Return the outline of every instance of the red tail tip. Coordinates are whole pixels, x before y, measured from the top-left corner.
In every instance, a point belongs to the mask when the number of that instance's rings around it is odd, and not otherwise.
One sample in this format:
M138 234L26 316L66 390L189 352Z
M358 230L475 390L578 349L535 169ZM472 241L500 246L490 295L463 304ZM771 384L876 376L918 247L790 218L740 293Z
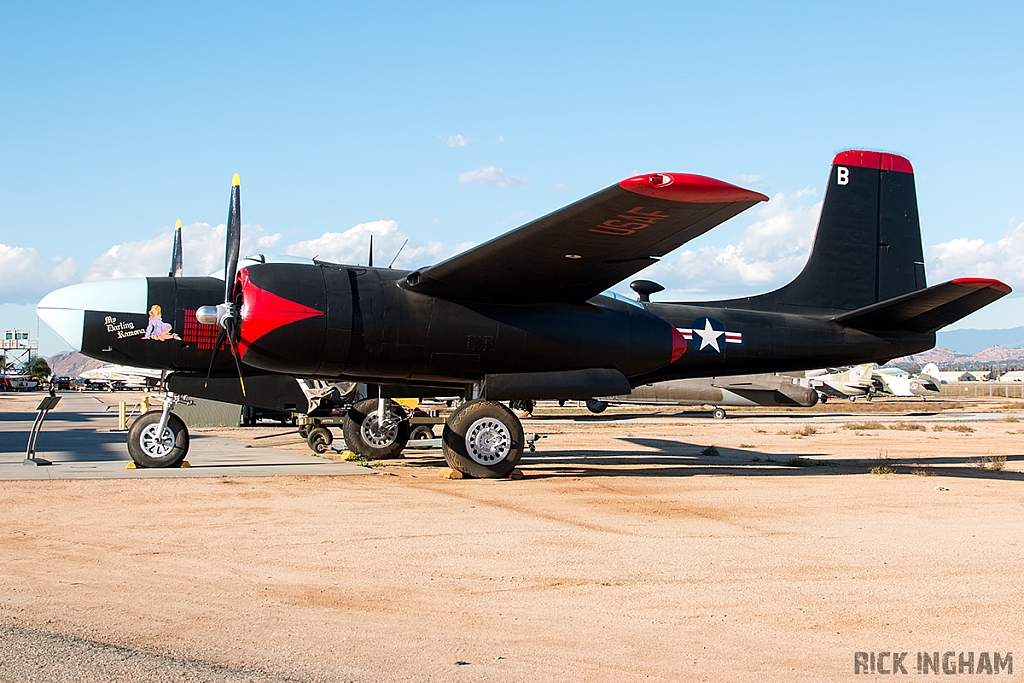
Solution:
M833 165L850 166L869 168L886 171L895 171L913 174L913 168L909 160L901 156L887 153L859 150L849 150L837 154L833 161Z

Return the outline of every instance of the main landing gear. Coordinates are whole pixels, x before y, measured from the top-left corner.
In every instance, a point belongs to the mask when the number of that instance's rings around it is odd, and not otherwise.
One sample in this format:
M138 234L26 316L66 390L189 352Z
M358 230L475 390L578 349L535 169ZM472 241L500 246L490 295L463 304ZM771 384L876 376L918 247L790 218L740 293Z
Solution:
M518 417L506 406L498 402L475 399L466 402L456 409L445 424L442 439L442 447L447 464L453 469L475 478L505 478L515 469L523 454L525 439L522 425Z
M403 408L393 400L385 399L381 407L381 399L370 398L356 403L348 412L343 423L343 432L346 444L349 450L370 460L397 458L410 439L410 424ZM318 429L309 433L311 438ZM328 430L320 428L323 432Z
M475 398L462 404L448 418L443 428L442 449L448 466L468 476L478 478L500 478L509 476L521 460L526 442L522 424L517 416L504 404ZM349 410L343 422L343 432L348 450L372 460L397 458L417 429L422 430L414 437L427 438L433 434L421 425L412 426L404 409L394 401L371 398L358 403ZM330 432L322 427L309 431L310 446L318 452L325 452L330 442Z

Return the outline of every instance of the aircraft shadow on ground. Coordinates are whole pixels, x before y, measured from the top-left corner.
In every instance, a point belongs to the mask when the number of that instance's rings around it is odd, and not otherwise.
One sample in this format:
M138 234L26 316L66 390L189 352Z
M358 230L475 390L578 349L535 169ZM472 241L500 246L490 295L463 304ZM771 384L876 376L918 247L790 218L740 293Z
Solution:
M542 451L524 455L524 465L538 465L556 470L545 476L686 476L713 474L732 476L769 476L844 475L868 473L875 467L887 465L894 468L896 474L911 474L917 470L936 476L1024 481L1024 472L997 470L980 467L981 456L970 454L915 458L889 457L854 458L828 458L823 453L768 453L750 449L716 447L717 455L704 454L706 446L680 441L635 437L626 437L618 440L641 447L645 450L626 449L615 451ZM1006 463L1024 461L1024 454L1006 455Z
M982 456L970 454L914 458L829 458L823 453L768 453L750 449L715 447L719 455L703 455L706 446L686 442L663 439L629 437L618 439L624 443L622 450L545 450L542 445L537 452L525 452L522 463L529 478L584 477L683 477L701 475L717 475L746 477L848 475L864 474L881 465L887 465L895 469L894 474L912 474L918 470L930 477L1024 481L1024 472L991 469L978 466ZM443 456L438 451L406 456L403 464L413 467L445 467ZM1024 462L1024 454L1006 454L1006 463ZM639 445L642 450L630 447Z

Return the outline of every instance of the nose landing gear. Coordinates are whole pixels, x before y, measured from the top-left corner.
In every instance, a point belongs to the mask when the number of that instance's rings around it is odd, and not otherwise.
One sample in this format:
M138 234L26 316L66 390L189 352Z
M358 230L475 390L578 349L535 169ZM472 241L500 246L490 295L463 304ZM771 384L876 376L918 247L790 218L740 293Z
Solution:
M155 410L147 412L135 420L128 431L127 444L129 453L137 467L168 468L180 467L188 452L189 446L189 436L187 428L183 420L171 412L171 408L182 399L168 392L162 399L164 403L162 410Z

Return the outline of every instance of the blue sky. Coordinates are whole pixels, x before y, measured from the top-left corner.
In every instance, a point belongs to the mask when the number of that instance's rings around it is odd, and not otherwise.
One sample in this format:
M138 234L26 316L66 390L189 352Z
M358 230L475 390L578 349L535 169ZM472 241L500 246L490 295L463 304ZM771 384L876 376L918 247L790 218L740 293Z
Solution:
M422 265L494 236L640 171L676 171L706 174L757 189L774 198L767 207L748 212L667 258L651 272L681 298L709 298L771 289L795 274L806 256L829 163L841 149L863 147L904 153L915 166L930 281L969 275L997 276L1024 290L1018 264L1024 255L1024 192L1020 192L1024 63L1020 47L1021 3L958 5L939 3L512 3L498 8L484 3L78 3L4 2L0 15L0 326L35 325L32 305L48 289L81 279L165 272L173 220L186 224L186 272L203 272L223 257L216 231L225 218L231 174L241 173L248 247L349 259L364 258L366 235L374 232L383 259L411 240L398 266ZM1024 325L1024 300L1014 297L970 322L981 328ZM44 352L60 350L44 333Z

